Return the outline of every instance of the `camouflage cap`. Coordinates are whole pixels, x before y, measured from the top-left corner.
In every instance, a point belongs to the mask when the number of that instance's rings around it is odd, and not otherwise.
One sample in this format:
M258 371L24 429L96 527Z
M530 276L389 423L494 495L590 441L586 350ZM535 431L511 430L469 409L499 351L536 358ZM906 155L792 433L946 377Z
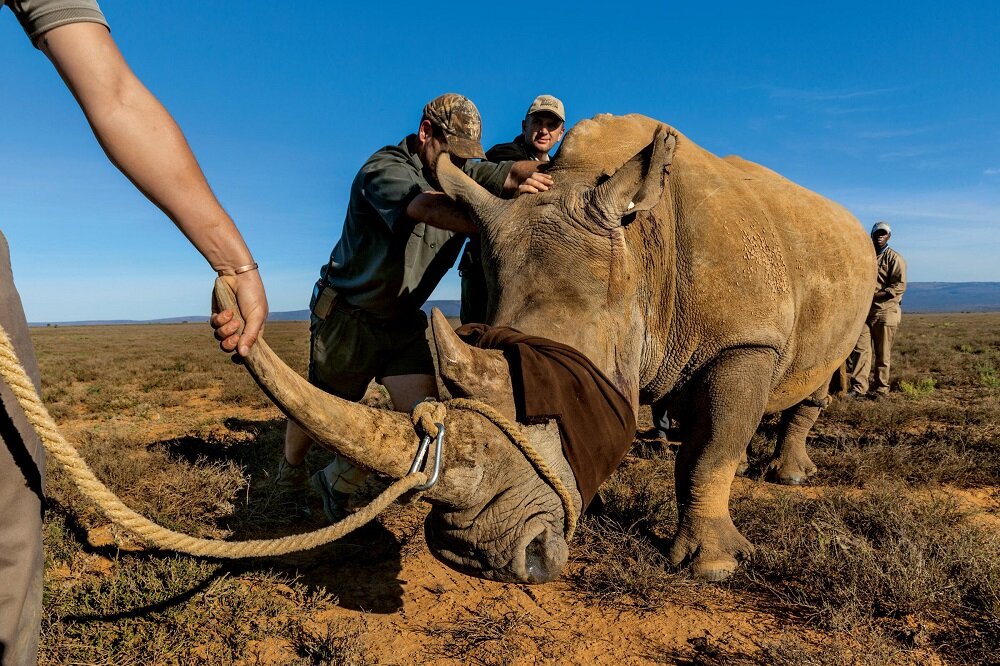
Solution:
M446 93L428 102L423 111L423 115L444 132L447 138L448 153L460 158L475 158L486 159L481 143L482 126L480 114L472 101L462 95Z
M534 113L545 112L551 113L565 123L565 111L563 103L557 98L551 95L547 95L543 94L538 96L533 102L525 115L529 116Z

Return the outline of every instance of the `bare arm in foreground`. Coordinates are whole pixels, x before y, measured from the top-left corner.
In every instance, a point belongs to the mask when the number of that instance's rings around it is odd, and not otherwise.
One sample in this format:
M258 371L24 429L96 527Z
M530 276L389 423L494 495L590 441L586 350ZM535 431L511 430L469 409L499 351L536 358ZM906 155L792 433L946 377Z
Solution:
M180 129L167 111L132 72L104 26L85 22L65 25L49 30L39 38L38 46L51 60L82 108L100 144L109 158L143 194L167 215L216 270L230 272L239 267L253 264L253 258L236 226L214 196ZM246 355L260 333L268 313L266 297L258 271L251 270L225 278L236 294L246 326L241 337L235 335L239 323L234 321L216 333L224 349Z

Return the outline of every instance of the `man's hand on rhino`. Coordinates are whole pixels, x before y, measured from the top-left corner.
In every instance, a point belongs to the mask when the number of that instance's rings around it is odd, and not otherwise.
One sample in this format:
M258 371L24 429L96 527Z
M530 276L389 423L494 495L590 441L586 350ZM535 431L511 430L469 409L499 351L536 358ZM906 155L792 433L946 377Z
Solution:
M554 183L553 178L546 173L536 172L532 174L518 186L518 194L534 194L548 190Z
M508 181L513 184L518 194L535 193L546 191L554 184L551 176L538 170L544 163L536 161L525 160L516 162L512 166L508 176Z
M245 321L243 332L238 333L243 322L235 313L227 309L213 315L210 320L216 339L220 341L220 347L228 353L237 350L240 356L247 356L260 335L268 314L268 306L263 285L258 272L254 270L234 276L224 276L223 278L235 294L241 315Z

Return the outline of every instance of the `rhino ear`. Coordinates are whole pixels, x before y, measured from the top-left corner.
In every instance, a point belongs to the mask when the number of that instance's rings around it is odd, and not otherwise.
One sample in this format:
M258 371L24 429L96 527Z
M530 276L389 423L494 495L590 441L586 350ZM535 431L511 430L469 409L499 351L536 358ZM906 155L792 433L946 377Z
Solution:
M482 227L500 215L508 206L509 202L493 195L451 162L450 156L446 153L442 153L439 157L435 166L435 175L443 191L451 198L467 206L472 212L476 222Z
M660 126L656 131L652 142L634 156L605 181L590 191L589 209L602 227L610 229L620 226L625 215L653 208L661 199L664 187L664 178L672 161L677 139L675 134Z

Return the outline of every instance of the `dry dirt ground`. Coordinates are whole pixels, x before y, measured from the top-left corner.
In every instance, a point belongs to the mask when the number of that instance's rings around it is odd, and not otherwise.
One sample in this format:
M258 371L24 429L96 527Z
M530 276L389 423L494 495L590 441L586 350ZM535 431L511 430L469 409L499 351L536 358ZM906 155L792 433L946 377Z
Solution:
M820 473L807 488L779 488L756 479L774 443L776 422L767 418L750 445L750 477L735 480L732 507L737 526L758 546L754 557L726 584L702 584L667 566L662 557L674 527L672 447L641 441L602 491L604 511L585 518L572 549L572 562L560 581L533 587L472 579L442 566L427 550L422 531L424 505L396 505L375 522L329 546L287 557L255 561L224 562L149 551L87 504L57 467L49 469L42 663L47 664L580 664L855 664L1000 663L1000 545L997 538L1000 462L1000 315L906 315L897 339L894 393L882 402L838 402L825 412L809 444ZM98 475L130 505L169 528L226 539L262 538L304 531L325 524L312 494L276 491L272 477L281 454L282 418L241 369L215 348L207 325L165 325L33 329L49 410ZM304 323L270 323L265 337L289 364L305 373L308 334ZM314 450L307 462L313 470L324 466L330 454ZM649 408L642 408L640 427L649 426ZM375 386L367 400L386 402Z

